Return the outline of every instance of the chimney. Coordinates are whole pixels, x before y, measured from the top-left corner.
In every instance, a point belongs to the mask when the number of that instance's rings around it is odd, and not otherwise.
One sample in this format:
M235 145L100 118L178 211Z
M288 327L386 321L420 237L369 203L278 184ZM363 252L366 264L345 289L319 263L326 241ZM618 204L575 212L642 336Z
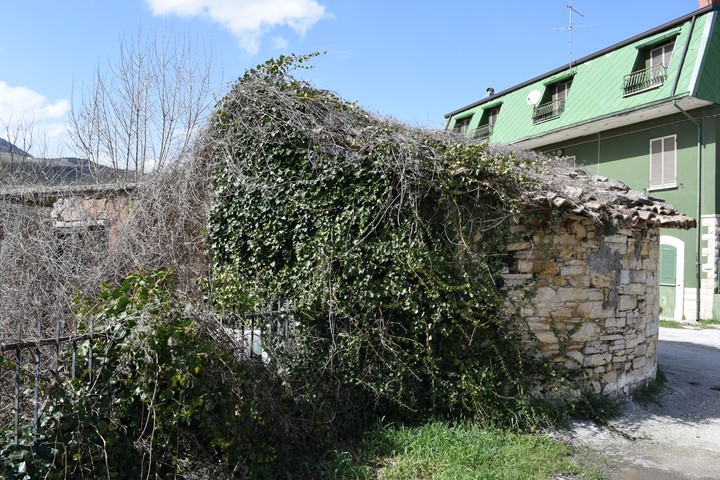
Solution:
M494 93L494 88L490 87L486 89L486 98L492 96ZM701 2L703 1L701 0L700 0Z
M720 7L720 0L698 0L698 3L699 7L697 8L702 8L706 7L710 5L714 5Z

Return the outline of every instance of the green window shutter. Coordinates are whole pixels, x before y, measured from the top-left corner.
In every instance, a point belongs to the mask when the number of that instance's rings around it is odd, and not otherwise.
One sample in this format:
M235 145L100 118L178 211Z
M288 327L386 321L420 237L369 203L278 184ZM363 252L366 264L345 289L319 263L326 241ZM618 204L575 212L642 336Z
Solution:
M661 245L660 248L659 277L659 283L662 285L669 285L676 286L676 266L677 252L676 248L669 245Z

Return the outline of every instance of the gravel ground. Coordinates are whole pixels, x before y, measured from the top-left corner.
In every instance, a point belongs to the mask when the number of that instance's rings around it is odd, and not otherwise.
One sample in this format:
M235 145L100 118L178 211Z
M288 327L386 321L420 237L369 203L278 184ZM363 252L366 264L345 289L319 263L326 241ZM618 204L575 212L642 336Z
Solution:
M615 480L647 479L652 480L720 480L720 330L687 328L683 329L660 328L659 367L667 376L667 389L657 398L658 402L644 406L631 402L626 405L621 416L611 421L607 427L599 427L591 423L577 422L561 435L604 471L608 479Z

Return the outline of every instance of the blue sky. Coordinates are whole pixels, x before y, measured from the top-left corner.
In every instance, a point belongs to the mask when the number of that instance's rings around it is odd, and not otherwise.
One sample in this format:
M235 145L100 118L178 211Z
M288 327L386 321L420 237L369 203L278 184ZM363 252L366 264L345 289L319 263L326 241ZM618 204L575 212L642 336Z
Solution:
M319 87L330 89L372 111L425 128L442 128L445 113L482 98L490 85L499 91L569 62L568 0L467 1L309 0L0 0L3 26L0 30L0 138L4 127L22 118L33 118L38 138L46 138L52 154L73 154L66 145L66 115L72 97L91 82L96 65L114 61L117 56L121 39L135 36L138 30L160 32L169 27L194 37L196 46L212 51L214 58L214 85L220 93L248 68L281 54L326 51L326 55L314 60L314 69L302 74ZM697 0L616 1L572 0L573 7L584 16L574 15L573 57L577 59L698 9Z

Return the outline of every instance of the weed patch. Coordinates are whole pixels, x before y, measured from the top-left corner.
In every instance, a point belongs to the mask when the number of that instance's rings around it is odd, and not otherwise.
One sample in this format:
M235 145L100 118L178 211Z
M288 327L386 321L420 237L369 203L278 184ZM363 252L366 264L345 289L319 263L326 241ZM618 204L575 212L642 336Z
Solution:
M681 329L685 328L685 325L681 322L673 320L660 320L659 322L659 326L661 327L668 328Z
M547 479L554 475L566 475L585 478L599 478L591 468L583 467L571 459L569 446L552 440L542 435L513 433L506 430L479 427L475 424L449 425L437 422L414 428L400 426L380 427L370 432L366 437L362 447L352 452L334 452L326 466L325 478L349 478L368 479L372 478L401 479L434 478L439 480L465 478L502 478Z
M660 406L659 397L665 389L667 384L667 378L662 370L658 369L655 379L651 381L643 387L636 389L632 397L635 402L645 407L646 407L653 403Z
M703 329L716 329L720 328L720 320L716 319L710 319L706 320L702 320L697 324Z

